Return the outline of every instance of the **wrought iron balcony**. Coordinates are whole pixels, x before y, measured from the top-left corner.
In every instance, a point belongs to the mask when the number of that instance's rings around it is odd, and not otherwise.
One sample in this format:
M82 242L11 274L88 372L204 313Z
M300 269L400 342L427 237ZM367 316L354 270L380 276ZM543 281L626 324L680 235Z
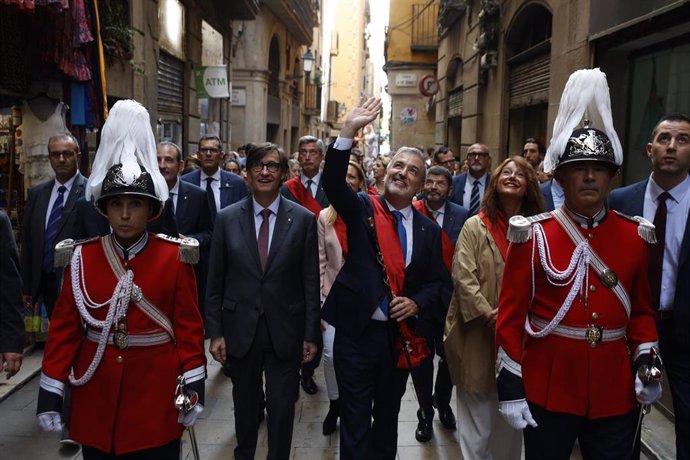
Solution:
M438 3L412 4L412 21L411 48L415 51L437 50L438 46L437 21L438 15Z

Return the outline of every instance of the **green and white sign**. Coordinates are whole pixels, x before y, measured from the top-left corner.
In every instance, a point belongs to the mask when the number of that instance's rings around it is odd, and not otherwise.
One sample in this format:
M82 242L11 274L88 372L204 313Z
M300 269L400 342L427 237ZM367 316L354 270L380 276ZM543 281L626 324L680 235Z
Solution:
M229 84L227 70L227 66L207 66L203 67L195 67L194 74L197 96L200 98L227 98L230 96L229 89Z

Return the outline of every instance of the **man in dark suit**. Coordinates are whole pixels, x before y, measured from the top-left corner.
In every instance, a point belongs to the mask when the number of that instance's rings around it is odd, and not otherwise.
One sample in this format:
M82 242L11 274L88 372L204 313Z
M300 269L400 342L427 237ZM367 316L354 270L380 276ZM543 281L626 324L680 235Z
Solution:
M198 296L200 313L204 315L208 253L213 225L209 207L209 201L204 190L188 182L181 181L179 175L184 168L181 148L174 143L167 141L158 143L157 150L158 165L161 173L165 179L170 193L169 205L175 218L176 227L180 237L190 237L196 239L199 243L200 259L195 268L197 279Z
M218 211L238 201L247 196L247 188L241 177L219 168L224 154L220 138L216 136L204 136L199 141L198 156L202 169L190 172L182 176L182 180L200 187L206 191L208 198L212 222Z
M321 140L313 136L302 136L298 142L298 156L301 172L299 176L291 178L282 185L281 190L282 196L308 209L317 217L320 211L330 205L322 184L320 168L324 156L323 152L324 146ZM307 394L316 394L318 389L313 377L315 370L318 366L321 358L321 345L316 357L302 366L300 379L302 387Z
M295 400L298 394L298 374L301 363L312 359L316 353L316 343L321 334L318 253L316 222L312 213L280 196L280 184L288 168L287 157L275 144L265 143L252 147L247 154L248 183L253 195L218 213L212 238L207 291L207 333L211 340L209 350L215 360L221 363L232 380L237 446L234 452L236 459L253 459L256 449L262 377L265 372L269 459L282 459L290 456Z
M468 171L453 177L453 191L450 197L451 201L467 209L471 216L477 213L482 199L490 178L491 156L488 147L483 144L475 143L468 148L466 159L469 167Z
M559 208L563 205L565 198L565 193L561 185L555 177L539 185L541 191L544 198L545 211L551 211Z
M24 285L24 302L31 306L41 298L50 317L60 289L62 272L54 270L54 245L66 238L78 238L80 234L80 227L77 214L73 212L78 198L83 197L86 180L77 169L81 157L78 142L71 133L61 133L50 137L48 144L49 161L56 177L30 189L23 219L22 234L21 266Z
M652 304L658 309L657 320L660 346L672 395L675 419L676 441L676 454L678 459L690 460L690 333L690 254L690 179L687 172L690 167L690 118L680 113L663 116L654 129L651 142L647 144L647 153L653 168L650 178L610 192L609 204L611 208L632 216L641 216L653 222L656 228L659 250L650 249L650 286L652 293Z
M427 172L420 150L408 147L400 148L387 167L384 195L378 197L355 193L345 182L349 153L356 132L377 117L381 106L380 100L372 98L351 110L335 143L329 148L323 173L324 188L332 204L347 225L348 249L346 260L333 285L322 310L324 319L335 327L334 362L340 397L340 453L342 459L363 458L393 459L396 455L398 418L401 398L405 390L409 370L396 367L397 354L395 347L399 322L405 321L437 303L444 278L441 253L441 229L430 220L412 207L412 199L422 188ZM385 265L393 296L389 299L381 263ZM379 247L382 255L382 263L377 257Z
M450 405L453 386L445 358L443 343L443 330L452 292L452 283L444 283L440 302L433 308L424 310L420 313L416 331L425 337L431 353L414 372L417 380L419 402L424 411L425 417L419 421L415 434L416 439L420 442L427 442L431 439L433 431L432 424L434 412L433 406L439 411L439 419L444 427L453 430L457 427L456 420ZM433 166L428 170L424 188L424 198L414 203L415 208L437 223L443 229L442 244L444 261L449 271L454 253L455 244L464 223L468 216L468 210L448 200L452 187L452 174L446 167ZM440 356L436 379L434 386L433 369L434 352Z
M5 370L7 380L19 371L22 363L22 355L24 343L24 322L22 300L22 285L19 264L19 258L15 239L10 220L4 212L0 212L0 344L0 370Z

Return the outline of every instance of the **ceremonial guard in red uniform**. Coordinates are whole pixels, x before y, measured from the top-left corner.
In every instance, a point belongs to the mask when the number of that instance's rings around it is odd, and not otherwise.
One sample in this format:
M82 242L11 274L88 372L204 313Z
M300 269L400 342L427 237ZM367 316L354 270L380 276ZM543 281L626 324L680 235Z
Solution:
M115 104L103 129L101 142L86 193L88 199L92 196L100 212L106 215L113 230L109 235L82 242L62 242L56 248L56 262L68 262L62 291L54 310L44 356L37 410L40 425L46 430L60 431L62 424L60 413L66 384L72 385L70 435L81 444L85 459L112 458L133 453L139 458L179 458L181 435L186 426L192 426L202 410L206 359L203 347L203 324L197 305L196 283L192 264L198 256L196 240L183 240L146 233L146 222L158 216L168 194L167 186L156 165L156 148L146 108L133 101L121 101ZM175 406L176 388L183 378L193 402L181 413Z
M658 377L661 364L655 353L657 337L647 278L647 245L654 242L653 226L642 218L631 218L606 209L605 202L609 187L622 161L622 150L611 120L606 75L595 69L578 71L571 76L565 88L545 166L546 171L554 170L565 191L565 203L562 208L536 216L511 218L508 236L511 242L507 257L499 303L496 331L497 360L496 369L501 413L515 429L524 429L526 459L568 459L577 438L584 458L631 459L638 423L638 404L649 404L660 397L661 389Z

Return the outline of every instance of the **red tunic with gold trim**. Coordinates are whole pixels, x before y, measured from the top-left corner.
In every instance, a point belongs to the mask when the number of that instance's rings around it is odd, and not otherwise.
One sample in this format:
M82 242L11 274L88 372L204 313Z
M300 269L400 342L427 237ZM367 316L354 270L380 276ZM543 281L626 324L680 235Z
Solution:
M179 245L148 234L148 244L127 262L121 260L125 270L133 271L133 283L140 288L143 295L172 325L174 340L132 301L127 305L126 330L132 342L143 334L163 336L163 343L145 346L130 345L122 350L110 343L106 346L102 359L91 379L82 386L72 386L72 406L69 427L71 437L78 442L108 452L119 454L160 446L179 438L185 428L177 422L178 412L173 403L177 375L184 373L189 382L203 383L206 360L203 345L203 325L197 304L196 282L193 267L178 260ZM69 266L65 273L64 285L52 316L43 362L42 389L59 395L62 384L66 384L73 364L76 379L82 377L96 354L98 337L84 338L84 322L76 305ZM94 304L106 303L103 307L89 310L90 315L97 320L104 320L108 309L107 301L112 297L118 281L107 259L103 244L110 244L109 236L81 245L83 292Z
M584 271L583 285L559 325L559 329L539 339L526 333L526 319L532 320L532 331L539 331L554 318L569 294L573 283L563 279L561 287L548 279L540 257L539 245L535 236L535 225L541 226L548 251L543 255L557 270L565 271L577 247L555 217L545 215L532 226L530 239L523 243L511 243L508 251L499 303L496 331L496 345L498 350L497 369L500 400L525 399L550 411L568 413L595 419L627 413L636 406L632 361L657 341L654 313L651 307L647 275L647 245L638 234L637 223L610 211L596 227L588 229L573 224L591 248L616 275L618 282L628 294L631 307L629 315L614 291L605 285L591 265ZM576 339L560 333L576 327L575 336L590 326L598 326L604 336L616 330L624 337L612 340L606 339L592 346L582 336ZM508 382L518 382L521 376L524 394Z

